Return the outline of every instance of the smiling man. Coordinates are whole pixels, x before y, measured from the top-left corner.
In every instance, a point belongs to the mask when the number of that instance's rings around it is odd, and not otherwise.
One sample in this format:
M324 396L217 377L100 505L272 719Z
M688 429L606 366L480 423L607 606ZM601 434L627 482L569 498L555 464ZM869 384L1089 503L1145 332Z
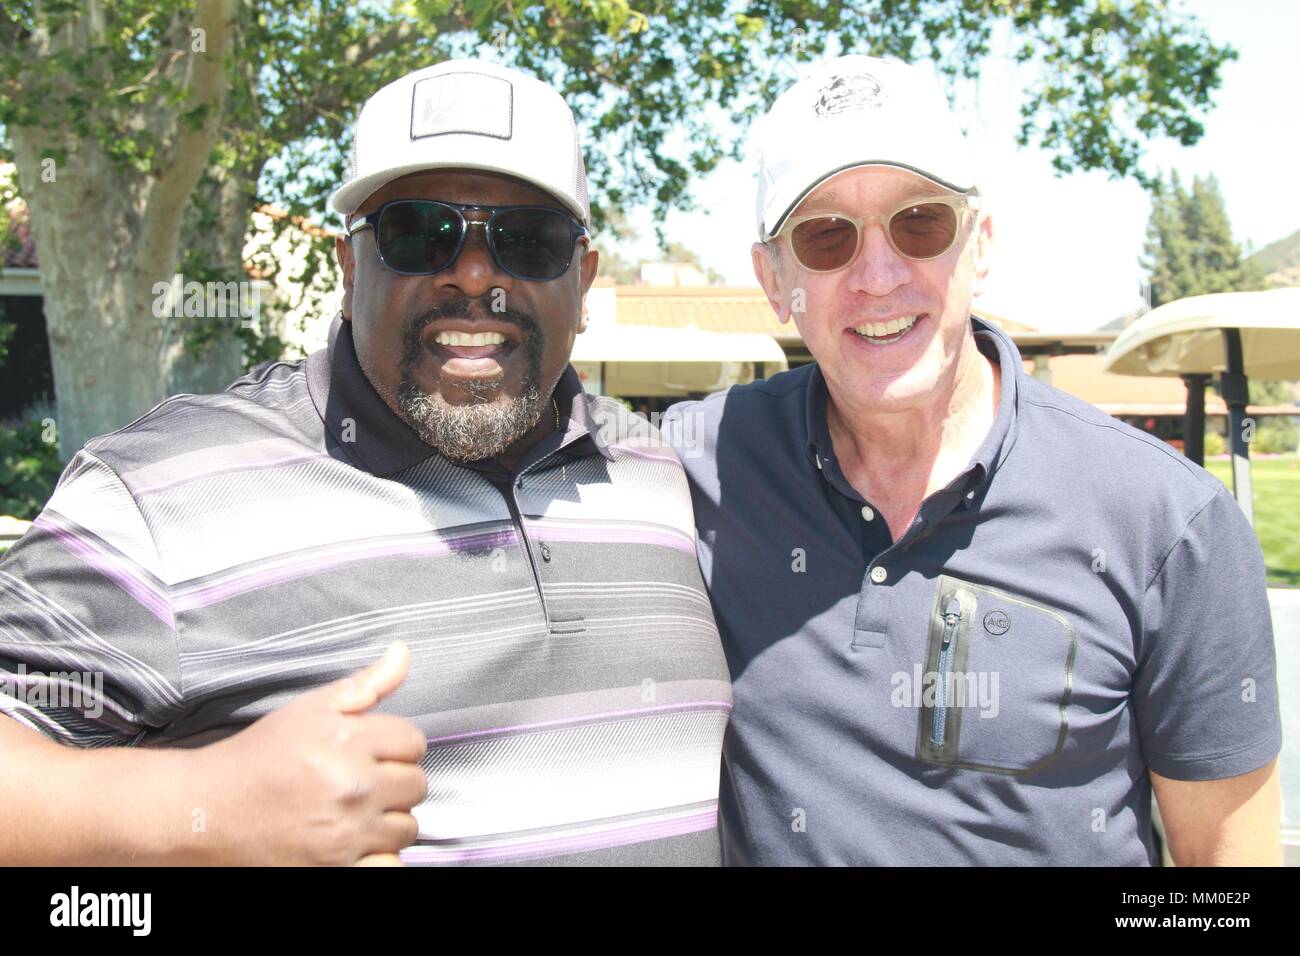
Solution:
M726 667L696 559L689 491L679 462L651 428L612 399L587 396L568 362L598 258L589 247L586 179L574 119L559 94L530 77L491 64L456 60L410 74L376 93L360 113L351 178L331 198L348 227L336 244L345 293L326 348L302 361L278 363L214 396L177 396L77 454L33 528L0 563L0 714L6 785L0 789L0 860L54 862L348 863L405 861L411 863L718 864L717 776L731 696ZM59 703L55 675L72 667L104 674L100 717Z
M794 321L815 363L670 410L664 431L682 453L694 494L701 559L733 677L736 709L726 740L722 832L727 863L1148 865L1153 786L1177 864L1278 862L1280 724L1272 638L1260 547L1222 484L1167 446L1028 376L1011 338L969 312L989 270L993 225L978 192L965 139L934 81L901 63L847 56L822 65L776 100L762 127L755 272L780 320ZM1070 220L1044 214L1044 243Z

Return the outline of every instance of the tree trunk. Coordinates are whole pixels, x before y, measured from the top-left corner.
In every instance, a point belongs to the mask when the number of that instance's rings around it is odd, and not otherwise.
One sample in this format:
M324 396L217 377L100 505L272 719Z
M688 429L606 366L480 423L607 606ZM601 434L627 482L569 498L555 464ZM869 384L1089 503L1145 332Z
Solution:
M66 461L90 438L112 431L140 416L164 397L158 368L162 321L154 316L152 285L161 278L139 255L140 219L139 183L126 182L95 144L87 142L55 171L55 182L41 182L41 136L36 129L19 127L9 130L23 195L31 207L33 235L38 251L44 294L44 306L58 409L57 427L61 458ZM121 188L106 191L102 184L117 181ZM175 240L167 259L175 260Z
M254 191L260 171L213 166L198 185L182 226L180 250L183 262L198 264L199 274L192 277L181 271L186 279L244 282L250 281L244 269L244 247L255 200ZM237 334L239 316L217 319L217 334L197 352L185 347L187 324L197 320L167 317L163 334L162 371L166 394L184 393L203 394L220 392L243 373L243 344Z
M56 421L61 459L67 461L91 438L117 429L144 414L165 396L164 318L157 314L155 284L170 281L176 269L181 218L210 155L220 121L226 88L226 55L237 10L236 0L198 0L192 18L177 19L168 34L169 49L179 51L158 68L182 70L187 99L182 103L154 102L133 119L151 129L163 147L149 170L113 161L95 137L75 135L73 129L13 123L7 128L23 198L28 203L45 293L44 303L58 410ZM100 43L107 24L99 3L89 3L86 15L54 34L37 30L33 62L57 54L77 54ZM200 125L182 120L181 113L199 107L208 108ZM45 162L53 149L66 155L47 180ZM186 50L192 27L205 38L204 50Z

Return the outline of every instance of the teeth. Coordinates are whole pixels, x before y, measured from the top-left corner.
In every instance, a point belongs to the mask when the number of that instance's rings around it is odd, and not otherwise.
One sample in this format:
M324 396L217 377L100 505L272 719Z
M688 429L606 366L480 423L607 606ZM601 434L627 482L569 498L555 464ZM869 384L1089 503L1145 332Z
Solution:
M436 337L437 344L455 346L470 346L501 345L506 341L504 335L494 332L468 333L453 331L442 331Z
M919 315L912 315L885 322L873 323L865 323L859 326L855 327L854 331L865 337L878 338L885 338L906 331L917 321Z

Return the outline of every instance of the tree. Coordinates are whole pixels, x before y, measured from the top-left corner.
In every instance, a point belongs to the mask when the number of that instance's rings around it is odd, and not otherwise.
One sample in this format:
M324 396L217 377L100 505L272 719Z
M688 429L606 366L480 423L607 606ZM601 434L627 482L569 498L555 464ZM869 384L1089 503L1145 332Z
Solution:
M1262 271L1254 262L1244 259L1239 245L1233 240L1230 224L1216 178L1195 177L1190 193L1174 171L1166 184L1158 181L1153 191L1153 206L1148 228L1143 265L1147 269L1153 307L1188 296L1221 292L1261 289L1265 286Z
M704 0L688 5L658 0L557 0L528 4L505 0L396 0L360 5L335 0L8 0L0 14L0 153L12 154L31 213L45 283L63 454L141 414L187 376L230 354L230 337L244 332L224 315L205 315L199 323L157 313L155 288L183 266L187 280L244 281L243 245L254 208L269 200L295 216L320 217L326 193L343 178L350 120L369 93L405 72L452 54L485 54L533 72L560 88L583 122L598 226L611 210L652 202L658 214L689 205L688 183L727 156L741 157L743 143L721 143L713 121L721 110L744 126L789 82L774 66L848 50L934 61L947 77L976 76L996 25L1009 22L1018 39L1017 58L1041 65L1040 81L1027 92L1020 138L1054 150L1057 169L1098 169L1146 180L1138 161L1143 140L1162 134L1192 144L1231 49L1212 43L1195 22L1158 0L879 0L847 4L784 0ZM331 275L327 243L315 240L307 272ZM208 358L185 359L187 342Z
M1148 228L1144 266L1148 270L1152 307L1189 296L1222 292L1262 290L1265 286L1265 275L1257 262L1244 258L1240 246L1233 240L1231 227L1216 177L1194 178L1191 191L1185 189L1175 171L1166 183L1158 183L1153 192L1153 206ZM1248 386L1251 405L1289 404L1294 398L1294 383L1249 379ZM1270 440L1294 447L1294 428L1288 419L1278 418L1267 424ZM1212 383L1217 392L1220 384L1216 379Z

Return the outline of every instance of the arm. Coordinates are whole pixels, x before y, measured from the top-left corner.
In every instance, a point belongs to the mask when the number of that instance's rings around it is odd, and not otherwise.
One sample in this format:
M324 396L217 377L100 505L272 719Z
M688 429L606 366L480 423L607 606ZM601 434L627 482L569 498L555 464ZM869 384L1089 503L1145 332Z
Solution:
M1251 772L1217 780L1185 781L1163 777L1152 771L1151 776L1172 856L1177 866L1280 866L1282 861L1280 837L1281 799L1278 760Z
M141 747L186 713L176 631L162 565L143 517L121 479L102 461L84 451L71 462L37 523L0 560L0 864L249 863L348 863L371 854L391 855L414 840L419 827L409 810L425 796L424 735L410 722L389 714L366 713L404 681L409 657L399 643L379 662L347 679L308 691L230 737L194 749Z
M1277 768L1281 731L1275 654L1263 559L1255 535L1233 500L1222 490L1193 515L1155 574L1144 598L1138 661L1131 693L1141 746L1165 826L1171 855L1177 865L1262 865L1280 862L1280 786Z
M83 749L61 745L0 714L0 750L6 757L0 792L0 865L192 865L393 863L399 850L415 841L419 825L409 810L426 796L426 779L418 763L425 751L425 736L408 721L392 715L366 713L404 681L410 656L396 641L380 661L348 678L305 693L230 738L195 750L118 747Z
M0 831L7 835L0 845L0 865L101 865L217 862L221 854L210 854L213 841L197 840L190 824L191 808L204 803L186 790L194 778L189 763L197 752L116 747L86 750L61 745L11 719L0 714L0 751L5 754L3 781L0 785Z

